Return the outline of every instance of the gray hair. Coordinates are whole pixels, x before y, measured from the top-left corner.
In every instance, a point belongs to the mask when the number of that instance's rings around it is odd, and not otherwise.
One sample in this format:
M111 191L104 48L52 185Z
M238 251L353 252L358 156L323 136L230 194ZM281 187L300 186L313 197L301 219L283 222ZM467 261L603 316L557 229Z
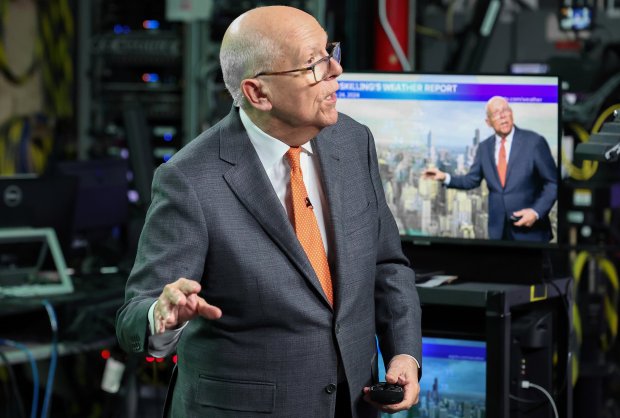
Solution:
M233 99L234 105L244 108L247 106L247 101L241 90L241 82L248 77L252 77L258 73L264 71L272 71L273 62L279 59L282 55L282 45L273 39L259 32L242 33L238 32L233 35L226 36L222 44L220 51L220 62L222 70L224 82Z
M510 104L508 100L505 97L501 96L494 96L489 99L488 100L485 105L485 112L487 116L490 115L489 110L490 103L495 100L500 99L506 102L509 108L510 108Z

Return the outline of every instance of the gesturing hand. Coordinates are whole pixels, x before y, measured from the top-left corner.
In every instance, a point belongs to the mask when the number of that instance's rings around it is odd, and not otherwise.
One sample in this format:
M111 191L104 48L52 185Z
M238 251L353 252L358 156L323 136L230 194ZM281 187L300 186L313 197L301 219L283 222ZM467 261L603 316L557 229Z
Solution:
M436 168L428 168L423 171L422 176L423 179L431 179L441 181L445 180L446 176L446 174L438 169Z
M176 328L191 319L199 315L209 319L219 319L222 315L222 311L217 307L209 304L202 298L198 294L202 288L198 282L184 278L179 278L178 280L165 286L157 301L154 309L155 327L155 333L162 333L169 329Z

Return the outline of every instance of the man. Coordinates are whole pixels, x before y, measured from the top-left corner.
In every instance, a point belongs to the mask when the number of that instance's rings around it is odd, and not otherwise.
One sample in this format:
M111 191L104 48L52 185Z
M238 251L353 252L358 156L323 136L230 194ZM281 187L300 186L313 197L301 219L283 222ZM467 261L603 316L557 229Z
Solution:
M505 98L496 96L488 100L486 107L486 122L496 133L480 143L473 163L468 173L462 176L452 176L435 168L426 169L422 177L443 181L447 187L466 190L478 187L484 177L489 191L488 237L492 239L501 239L549 242L553 236L548 214L557 198L557 178L556 167L548 145L543 137L531 131L520 129L514 125L512 109Z
M152 355L165 356L176 349L179 364L171 388L169 417L377 417L379 409L390 412L408 409L418 401L421 352L420 308L412 271L402 253L398 232L383 195L373 139L368 129L336 111L337 78L341 73L339 44L328 44L326 33L312 16L292 7L272 6L250 10L234 20L224 35L220 55L224 79L236 105L225 119L199 136L154 173L153 200L141 235L137 258L127 284L126 301L117 316L117 334L122 347L131 352L149 351ZM368 393L377 359L376 334L387 365L386 381L404 386L404 401L387 407L370 403Z

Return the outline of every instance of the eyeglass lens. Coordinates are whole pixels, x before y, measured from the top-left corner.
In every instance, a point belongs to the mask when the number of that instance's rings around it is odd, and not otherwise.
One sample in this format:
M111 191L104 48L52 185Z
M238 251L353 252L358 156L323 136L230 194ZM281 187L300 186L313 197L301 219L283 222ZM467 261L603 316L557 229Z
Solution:
M509 113L512 110L509 108L501 108L503 109L499 109L492 113L491 116L493 119L497 119Z
M341 56L341 51L339 43L334 44L328 46L328 51L329 56L324 58L313 67L315 79L317 82L325 79L329 73L332 59L339 63Z

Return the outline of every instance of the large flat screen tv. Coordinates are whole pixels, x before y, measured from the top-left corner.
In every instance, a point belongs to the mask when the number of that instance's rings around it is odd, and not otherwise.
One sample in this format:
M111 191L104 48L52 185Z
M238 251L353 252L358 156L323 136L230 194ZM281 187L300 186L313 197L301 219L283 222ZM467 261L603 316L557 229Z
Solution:
M421 243L437 242L506 243L537 247L554 247L557 242L558 228L557 190L560 177L558 162L560 127L560 80L554 76L427 74L371 72L361 73L345 72L339 77L338 110L368 126L374 137L384 191L403 239ZM507 167L502 186L498 167L501 148L501 136L494 133L510 127L510 119L515 127L509 131L504 150ZM433 168L450 175L449 183L427 175ZM531 213L522 211L533 208L535 221L529 225L514 225Z

